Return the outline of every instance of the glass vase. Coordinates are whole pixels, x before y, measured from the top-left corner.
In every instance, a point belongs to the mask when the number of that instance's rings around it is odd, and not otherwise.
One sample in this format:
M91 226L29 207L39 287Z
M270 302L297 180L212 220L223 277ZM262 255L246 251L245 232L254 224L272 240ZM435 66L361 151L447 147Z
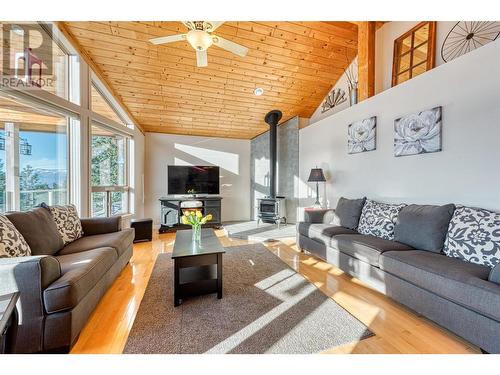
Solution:
M349 94L350 106L357 104L358 100L358 91L357 87L349 87Z
M192 241L195 243L199 243L201 240L201 225L193 225L192 228Z

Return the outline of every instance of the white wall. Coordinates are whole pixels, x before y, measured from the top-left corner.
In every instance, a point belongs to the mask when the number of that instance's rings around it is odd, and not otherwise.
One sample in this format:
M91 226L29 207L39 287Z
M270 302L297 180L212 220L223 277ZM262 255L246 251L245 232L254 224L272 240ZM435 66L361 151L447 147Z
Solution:
M339 88L345 91L346 96L347 100L344 102L324 112L322 110L322 105L325 99L323 100L310 118L310 123L318 121L342 110L349 108L350 104L348 82L346 75L342 73L342 75L338 80L333 86L330 91ZM357 56L350 65L348 69L352 67L353 69L357 70ZM354 72L357 78L357 71Z
M326 198L334 208L339 196L354 197L364 196L389 202L397 202L441 204L452 202L500 210L500 73L500 41L495 41L404 83L389 89L355 106L332 115L301 130L299 138L300 170L300 206L310 206L314 201L311 189L305 182L311 167L318 165L325 169L330 178L326 185ZM403 115L435 107L442 106L442 152L395 158L393 154L393 121ZM375 151L351 155L347 155L347 127L351 122L377 115L377 147Z
M245 220L250 220L250 175L249 171L250 161L250 140L244 140L228 139L205 137L176 135L153 133L146 133L145 150L145 216L153 218L155 224L159 224L160 216L160 205L158 198L167 195L167 165L218 165L220 169L220 196L222 196L222 221Z

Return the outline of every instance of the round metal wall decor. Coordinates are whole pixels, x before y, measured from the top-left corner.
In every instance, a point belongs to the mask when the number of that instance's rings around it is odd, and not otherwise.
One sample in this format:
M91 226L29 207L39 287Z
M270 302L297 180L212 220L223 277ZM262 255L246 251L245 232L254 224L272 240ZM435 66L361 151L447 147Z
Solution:
M441 50L442 59L446 62L450 61L488 43L497 39L500 34L500 22L488 21L460 21L451 29L444 41Z

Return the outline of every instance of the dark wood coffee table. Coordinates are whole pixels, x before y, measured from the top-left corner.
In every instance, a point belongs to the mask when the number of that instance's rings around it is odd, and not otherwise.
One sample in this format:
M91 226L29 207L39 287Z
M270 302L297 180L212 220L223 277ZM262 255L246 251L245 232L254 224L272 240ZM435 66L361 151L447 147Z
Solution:
M192 241L192 230L183 230L177 231L172 256L174 263L174 306L179 306L183 298L191 296L213 293L217 293L217 298L222 299L222 256L226 251L215 234L214 230L210 228L205 228L201 230L201 240L198 244Z

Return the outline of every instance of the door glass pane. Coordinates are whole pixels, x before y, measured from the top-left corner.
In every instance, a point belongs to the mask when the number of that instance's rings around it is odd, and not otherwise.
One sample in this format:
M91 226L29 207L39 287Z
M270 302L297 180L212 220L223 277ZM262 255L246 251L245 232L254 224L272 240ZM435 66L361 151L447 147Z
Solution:
M91 194L91 198L92 216L95 217L106 217L107 215L107 193L105 192L94 192Z
M126 137L120 134L101 126L93 124L92 129L92 156L91 171L92 197L91 208L92 216L110 216L128 212L128 197L126 173Z
M402 72L409 69L410 67L410 58L411 53L408 53L402 56L401 57L399 65L399 72Z
M401 83L407 81L410 77L410 73L411 72L407 71L403 73L402 73L398 76L398 80L397 83Z
M413 66L417 65L422 62L427 61L428 44L424 43L413 51Z
M124 192L112 192L111 194L110 192L111 198L111 215L115 215L127 212L127 194Z
M91 89L91 110L103 116L116 122L121 123L125 125L123 120L120 118L116 112L100 92L92 84Z
M427 22L426 24L415 31L414 36L414 46L416 46L428 40L429 34L429 25Z
M412 77L415 77L423 73L427 70L427 66L425 61L420 64L414 67L413 66L412 73Z
M411 34L403 40L401 45L401 49L400 53L403 54L409 51L412 47L412 36Z
M124 136L117 134L96 125L92 125L92 152L91 175L91 182L92 186L125 186L125 142L126 140Z
M68 203L68 135L67 128L68 118L57 114L53 114L46 109L35 108L9 98L0 97L0 122L1 126L0 141L0 165L0 209L7 210L28 210L44 202L50 205Z

